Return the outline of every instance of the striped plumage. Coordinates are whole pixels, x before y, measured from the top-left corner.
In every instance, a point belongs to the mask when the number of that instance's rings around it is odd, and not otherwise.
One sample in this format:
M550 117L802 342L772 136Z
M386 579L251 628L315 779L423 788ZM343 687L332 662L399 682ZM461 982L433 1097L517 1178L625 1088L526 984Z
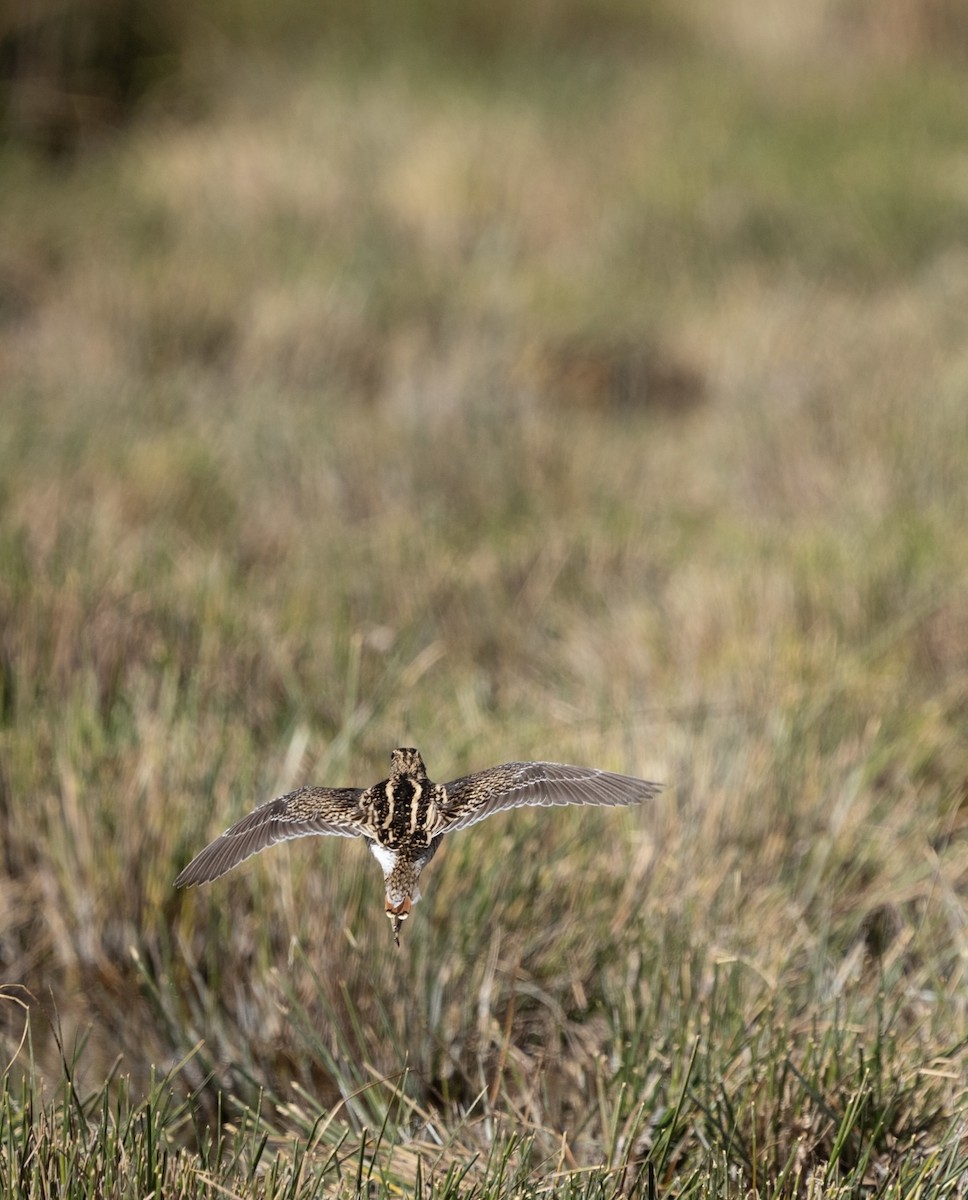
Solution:
M310 835L333 835L366 838L385 875L386 907L398 945L400 926L419 896L417 885L420 873L434 855L444 834L474 824L502 810L527 805L632 805L653 798L661 788L659 784L601 770L548 762L511 762L462 777L441 786L429 780L420 752L408 747L392 751L390 777L368 789L305 787L257 807L200 852L176 879L175 886L187 886L215 880L253 854L281 840Z

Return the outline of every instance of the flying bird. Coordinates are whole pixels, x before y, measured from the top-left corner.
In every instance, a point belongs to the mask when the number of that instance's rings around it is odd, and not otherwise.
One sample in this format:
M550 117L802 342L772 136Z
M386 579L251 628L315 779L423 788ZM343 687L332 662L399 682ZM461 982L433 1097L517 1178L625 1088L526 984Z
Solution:
M310 835L365 837L385 876L385 908L398 947L401 926L419 897L418 878L438 849L444 834L470 826L502 810L523 806L598 805L627 806L650 800L660 791L660 784L597 769L550 762L509 762L441 784L430 781L420 753L412 747L392 750L390 777L366 789L306 786L259 806L203 849L174 881L177 888L214 881L252 855L279 841Z

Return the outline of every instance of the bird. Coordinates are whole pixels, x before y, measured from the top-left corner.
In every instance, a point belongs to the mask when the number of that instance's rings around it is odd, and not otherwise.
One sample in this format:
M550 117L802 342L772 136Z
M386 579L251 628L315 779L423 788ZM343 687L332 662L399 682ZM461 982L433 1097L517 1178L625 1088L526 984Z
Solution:
M629 806L654 798L662 788L660 784L599 769L542 761L508 762L440 784L430 780L420 751L408 746L391 751L389 778L367 788L306 786L258 806L204 848L175 879L176 888L212 882L258 852L279 841L311 835L365 837L385 876L385 914L390 918L394 940L399 948L401 927L419 898L418 878L437 851L444 835L470 826L504 810L522 806L594 805Z

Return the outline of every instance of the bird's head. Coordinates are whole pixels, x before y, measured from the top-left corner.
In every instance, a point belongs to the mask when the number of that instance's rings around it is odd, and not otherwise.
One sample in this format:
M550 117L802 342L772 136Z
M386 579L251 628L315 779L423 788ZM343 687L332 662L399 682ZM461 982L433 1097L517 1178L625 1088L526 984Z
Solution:
M394 904L388 895L386 902L385 911L392 924L393 935L397 946L400 946L400 929L403 922L409 916L413 902L409 896L405 896L399 903Z

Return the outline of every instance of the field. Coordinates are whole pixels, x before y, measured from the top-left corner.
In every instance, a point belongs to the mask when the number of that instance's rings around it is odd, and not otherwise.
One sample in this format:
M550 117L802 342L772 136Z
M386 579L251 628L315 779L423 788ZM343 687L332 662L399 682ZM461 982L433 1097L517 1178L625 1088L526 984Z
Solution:
M519 46L460 56L414 29L358 55L243 36L185 69L182 103L151 106L114 135L57 164L13 143L0 147L0 1112L0 1196L439 1197L945 1197L968 1193L968 108L957 42L928 36L942 4L891 3L894 23L830 27L847 6L772 3L762 24L740 5L649 9L573 0L548 46L539 4ZM176 891L171 882L197 850L255 804L305 782L371 784L396 745L418 745L435 780L518 757L585 763L663 781L662 798L644 810L517 810L452 837L425 874L424 897L393 947L378 868L358 841L308 838L275 848L204 890ZM605 13L608 38L584 38L583 17Z

